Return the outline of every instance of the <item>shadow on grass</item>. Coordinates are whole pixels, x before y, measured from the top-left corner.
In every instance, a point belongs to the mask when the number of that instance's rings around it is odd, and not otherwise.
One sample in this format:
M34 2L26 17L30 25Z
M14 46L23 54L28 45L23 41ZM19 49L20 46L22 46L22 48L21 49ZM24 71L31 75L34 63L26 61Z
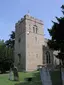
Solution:
M40 77L40 72L36 72L34 73L33 74L33 78L32 76L30 81L28 78L28 77L26 78L28 79L23 82L17 83L14 85L42 85Z
M39 81L35 82L23 82L15 84L16 85L42 85L41 82L37 82Z

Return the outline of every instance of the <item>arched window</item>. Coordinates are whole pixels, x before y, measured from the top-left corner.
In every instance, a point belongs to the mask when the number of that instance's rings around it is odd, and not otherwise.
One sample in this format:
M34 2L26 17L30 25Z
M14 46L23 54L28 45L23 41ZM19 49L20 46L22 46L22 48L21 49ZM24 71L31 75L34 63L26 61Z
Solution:
M38 30L36 26L36 34Z
M46 55L46 63L49 64L51 63L50 54L47 50Z
M35 33L35 27L33 27L33 33Z
M36 25L34 25L33 28L33 33L38 33L38 29Z

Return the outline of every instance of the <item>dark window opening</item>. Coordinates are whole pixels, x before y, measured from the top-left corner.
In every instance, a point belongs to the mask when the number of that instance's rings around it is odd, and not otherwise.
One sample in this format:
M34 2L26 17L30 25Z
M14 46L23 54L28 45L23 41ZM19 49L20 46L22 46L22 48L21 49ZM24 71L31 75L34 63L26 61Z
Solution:
M33 33L37 33L38 31L37 26L35 24L33 27Z
M21 54L18 54L19 61L19 65L21 62Z
M18 40L19 44L21 40L21 39L20 37Z
M46 55L46 63L49 64L51 63L50 54L47 50Z
M36 54L36 58L38 58L38 54Z

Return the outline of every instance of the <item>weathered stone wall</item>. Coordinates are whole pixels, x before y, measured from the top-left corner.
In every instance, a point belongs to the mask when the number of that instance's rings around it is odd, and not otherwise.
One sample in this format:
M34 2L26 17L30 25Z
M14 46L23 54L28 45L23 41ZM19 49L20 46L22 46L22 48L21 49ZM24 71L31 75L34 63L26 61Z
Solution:
M19 71L25 70L26 68L26 31L25 24L25 20L21 20L23 21L18 22L15 27L16 27L15 32L15 65L18 67ZM20 54L20 60L18 55L18 54Z
M44 38L43 34L44 36L43 27L42 21L41 21L29 16L26 16L26 69L27 71L31 71L37 69L38 64L39 65L42 65L43 63L43 58L42 51L43 53L42 49L42 45L44 44ZM38 30L37 33L34 33L33 30L34 25L36 25Z

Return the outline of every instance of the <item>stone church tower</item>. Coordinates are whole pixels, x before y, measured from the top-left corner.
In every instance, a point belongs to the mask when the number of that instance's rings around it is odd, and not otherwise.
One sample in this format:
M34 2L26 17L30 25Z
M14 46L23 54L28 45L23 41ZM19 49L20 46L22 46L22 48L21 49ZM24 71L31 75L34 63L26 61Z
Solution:
M33 17L29 15L25 15L24 18L23 18L19 21L16 23L15 28L15 65L18 67L19 71L31 71L36 70L38 65L42 65L43 63L43 52L42 47L44 44L44 35L43 22L40 20Z

